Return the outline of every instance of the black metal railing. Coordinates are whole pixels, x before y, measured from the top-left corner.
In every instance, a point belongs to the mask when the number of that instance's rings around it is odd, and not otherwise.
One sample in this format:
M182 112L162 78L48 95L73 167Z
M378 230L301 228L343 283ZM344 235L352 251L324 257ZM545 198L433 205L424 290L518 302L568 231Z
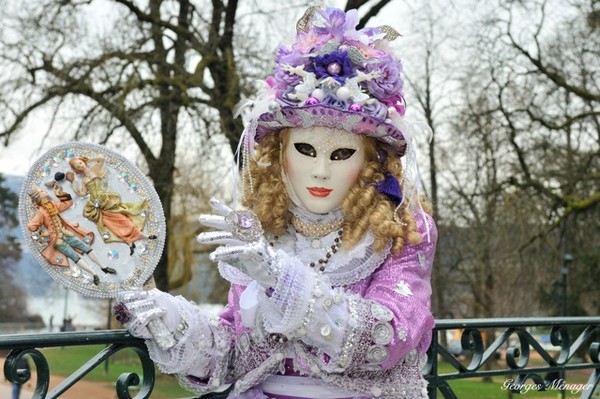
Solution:
M506 379L498 388L518 392L529 389L541 390L576 391L580 398L590 398L600 379L600 317L562 317L558 318L533 318L438 320L428 355L428 362L424 374L429 383L429 397L433 399L440 397L447 399L457 398L451 385L453 381L470 378L487 378L502 376ZM41 334L0 335L0 350L11 350L4 364L4 375L9 381L23 383L31 379L28 371L18 368L19 359L28 354L33 360L37 374L33 398L57 398L112 355L126 348L134 350L141 362L142 376L132 373L122 374L116 382L116 396L120 399L131 399L130 388L141 383L135 399L149 398L155 384L155 367L149 356L143 341L133 337L124 330L70 332ZM39 348L91 345L102 344L108 345L49 392L51 367ZM569 384L561 379L568 371L589 370L589 377L585 384ZM457 343L448 336L449 331L459 335ZM548 333L540 336L539 331Z
M141 378L137 373L123 373L116 382L116 394L119 399L131 399L128 388L135 386L139 390L135 399L149 398L155 384L155 370L154 363L150 358L143 340L133 337L126 330L108 330L106 331L80 332L69 332L42 334L0 335L0 350L11 350L5 361L4 368L4 374L7 380L14 383L26 383L30 378L30 374L27 370L18 368L20 358L27 355L32 359L35 366L37 377L34 390L33 399L53 399L59 397L89 373L114 354L124 349L132 349L138 356L141 364L142 374ZM45 356L37 349L42 348L92 345L103 344L107 346L49 392L51 369Z
M576 394L581 398L590 398L597 386L600 378L600 317L559 317L551 318L472 319L456 320L441 320L437 321L432 344L428 353L428 363L424 373L429 383L429 398L435 399L441 396L446 399L458 398L450 385L452 381L470 378L489 378L502 375L505 379L497 388L517 393L529 390L555 390L565 398L565 392ZM571 383L565 379L566 372L576 370L589 370L589 377L585 383ZM451 349L447 331L460 332L459 337ZM439 369L439 364L444 364L444 372Z

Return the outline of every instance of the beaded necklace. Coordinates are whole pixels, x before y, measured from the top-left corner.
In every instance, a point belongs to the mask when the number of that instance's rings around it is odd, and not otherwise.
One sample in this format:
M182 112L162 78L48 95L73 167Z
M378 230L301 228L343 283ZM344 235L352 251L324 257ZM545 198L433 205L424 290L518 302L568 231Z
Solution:
M342 227L344 223L344 219L335 220L325 223L312 223L301 220L300 218L294 215L291 220L291 225L295 228L297 232L307 237L322 237L329 234L334 231L338 230Z
M341 238L343 234L343 228L337 231L337 235L334 239L334 243L328 247L326 253L322 257L315 261L310 262L308 265L312 268L317 268L321 272L325 271L326 264L328 263L330 258L337 252L341 242ZM268 244L273 247L274 245L274 241L276 241L280 238L278 236L274 236L272 241Z
M323 272L326 265L333 254L337 253L337 251L341 242L341 238L343 231L341 228L337 233L337 237L335 237L333 245L329 246L324 256L314 262L312 262L308 265L312 268L316 268L318 266L319 271Z

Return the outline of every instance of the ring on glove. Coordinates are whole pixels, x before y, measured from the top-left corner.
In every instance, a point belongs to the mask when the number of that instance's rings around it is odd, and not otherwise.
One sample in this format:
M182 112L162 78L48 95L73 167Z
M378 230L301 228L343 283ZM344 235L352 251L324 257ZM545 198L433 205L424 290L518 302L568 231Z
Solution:
M241 210L239 211L232 211L225 217L225 221L230 228L233 237L241 241L250 242L257 240L262 236L263 230L260 222L257 217L253 212L245 210Z
M129 311L123 302L117 302L119 303L115 304L112 310L112 313L115 318L120 324L124 325L131 320L131 315Z

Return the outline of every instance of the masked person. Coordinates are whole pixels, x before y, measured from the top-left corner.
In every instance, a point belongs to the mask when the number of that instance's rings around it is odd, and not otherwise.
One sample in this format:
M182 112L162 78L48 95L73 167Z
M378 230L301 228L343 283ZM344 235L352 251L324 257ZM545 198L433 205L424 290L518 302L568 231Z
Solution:
M418 125L405 120L400 61L389 51L389 42L398 35L391 27L355 29L359 19L356 11L310 8L299 22L295 42L278 50L274 73L245 115L243 180L244 210L236 211L213 199L214 215L201 215L200 222L216 230L198 235L199 242L221 245L210 255L217 262L221 275L232 283L226 308L215 319L203 314L193 303L157 290L122 292L115 312L133 335L145 338L152 358L163 372L176 374L183 387L202 395L230 384L230 398L427 398L426 384L422 371L434 324L430 308L430 278L437 234L425 200L420 198L414 146L410 139ZM161 349L147 327L150 320L161 318L176 340L169 350Z

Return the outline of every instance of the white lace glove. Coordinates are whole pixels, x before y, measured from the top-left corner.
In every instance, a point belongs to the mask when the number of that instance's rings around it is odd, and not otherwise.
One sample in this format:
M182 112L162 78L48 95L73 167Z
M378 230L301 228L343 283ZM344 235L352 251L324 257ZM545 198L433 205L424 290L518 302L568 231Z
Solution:
M146 339L150 356L162 372L170 374L182 373L186 375L190 374L202 378L208 374L213 354L213 337L212 328L219 329L219 322L211 322L208 317L201 313L196 305L181 296L174 296L156 289L152 289L148 291L136 290L119 292L116 297L117 303L113 308L113 313L118 321L126 327L133 336Z
M175 304L176 299L171 295L156 289L149 290L135 290L119 292L116 297L117 302L113 308L113 313L118 321L125 326L132 335L139 338L155 340L157 344L160 348L165 350L175 345L175 338L176 334L181 333L181 325L182 319Z
M276 283L276 277L281 269L279 257L264 237L260 222L255 214L247 210L236 211L216 199L211 199L210 204L217 215L200 215L199 220L203 225L215 228L219 230L198 234L197 239L202 244L222 244L210 256L211 260L226 262L257 281L265 288L273 287Z

